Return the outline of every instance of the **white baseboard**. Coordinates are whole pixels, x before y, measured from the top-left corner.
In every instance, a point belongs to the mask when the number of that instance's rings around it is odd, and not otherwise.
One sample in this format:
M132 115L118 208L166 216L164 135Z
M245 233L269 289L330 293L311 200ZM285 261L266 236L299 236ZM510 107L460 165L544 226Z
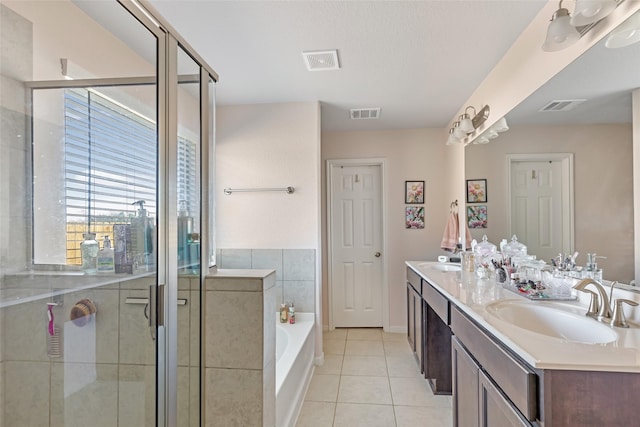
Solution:
M390 326L388 329L384 330L384 332L391 333L407 333L407 327L405 326Z

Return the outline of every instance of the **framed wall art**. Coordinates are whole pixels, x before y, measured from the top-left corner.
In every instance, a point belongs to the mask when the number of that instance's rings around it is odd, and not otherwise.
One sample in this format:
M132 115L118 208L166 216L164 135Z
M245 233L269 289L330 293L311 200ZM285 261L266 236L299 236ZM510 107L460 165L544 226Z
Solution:
M470 229L487 228L487 205L476 205L474 206L467 206L467 215L468 225Z
M405 225L407 229L423 229L425 225L424 220L424 207L420 206L406 206L405 211Z
M425 181L405 181L405 204L424 204L424 185Z
M487 179L475 179L473 180L466 180L467 186L467 203L487 203Z

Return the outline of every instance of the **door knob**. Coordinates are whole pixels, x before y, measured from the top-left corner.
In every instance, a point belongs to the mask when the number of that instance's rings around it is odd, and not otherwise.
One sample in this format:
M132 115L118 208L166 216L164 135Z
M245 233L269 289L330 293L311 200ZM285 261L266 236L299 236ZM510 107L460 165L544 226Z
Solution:
M376 252L375 255L375 257L380 257L381 255L381 253L380 252Z

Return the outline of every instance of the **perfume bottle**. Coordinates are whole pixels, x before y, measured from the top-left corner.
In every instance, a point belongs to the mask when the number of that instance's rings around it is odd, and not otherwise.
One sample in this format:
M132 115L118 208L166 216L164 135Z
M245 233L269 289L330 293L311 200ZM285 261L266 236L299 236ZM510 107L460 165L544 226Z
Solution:
M282 303L280 309L280 322L283 323L287 323L288 321L288 308L287 304Z
M89 232L83 234L84 241L80 245L81 251L82 269L85 274L96 274L97 270L97 257L99 249L99 245L95 238L97 234Z

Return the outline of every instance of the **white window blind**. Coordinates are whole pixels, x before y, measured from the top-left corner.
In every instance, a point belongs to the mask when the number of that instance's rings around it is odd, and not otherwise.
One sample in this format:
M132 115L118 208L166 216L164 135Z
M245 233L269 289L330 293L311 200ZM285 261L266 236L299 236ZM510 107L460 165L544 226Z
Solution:
M135 215L137 208L131 204L143 199L149 216L156 217L157 143L156 123L92 90L84 89L66 89L65 97L65 199L67 222L86 223L90 229L94 223L123 222ZM190 212L196 212L198 205L196 162L196 144L183 137L178 137L178 200L184 200Z
M90 90L82 89L67 89L65 93L65 197L67 221L86 223L90 229L95 222L111 222L118 219L123 220L134 215L136 207L131 204L138 200L143 200L150 216L155 216L156 206L157 137L155 124Z

